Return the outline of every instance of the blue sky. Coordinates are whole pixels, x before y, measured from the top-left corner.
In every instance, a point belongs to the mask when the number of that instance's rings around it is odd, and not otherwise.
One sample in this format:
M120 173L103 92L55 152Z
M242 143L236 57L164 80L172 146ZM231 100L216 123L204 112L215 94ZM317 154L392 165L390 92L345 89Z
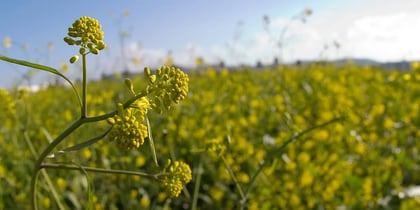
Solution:
M10 49L0 45L0 54L41 63L57 68L78 51L75 47L67 46L62 40L72 22L81 16L85 15L97 18L102 25L105 33L105 41L109 47L107 51L97 56L90 56L88 65L92 69L90 73L92 78L97 78L103 73L110 73L121 70L126 66L133 71L139 71L145 66L159 66L170 49L176 65L193 65L194 57L201 56L210 64L223 60L228 64L244 63L254 65L258 59L267 64L272 62L273 58L280 53L275 44L279 39L282 30L287 27L283 40L282 59L287 62L292 62L298 59L332 59L346 57L369 58L382 61L413 60L420 58L420 2L413 0L345 0L341 1L329 0L198 0L121 0L117 1L81 0L66 1L48 0L16 0L2 2L0 14L0 41L8 37L13 41ZM0 87L8 87L18 83L27 70L0 61ZM289 20L309 7L313 12L305 23ZM52 76L45 73L36 73L34 84L52 80ZM76 63L68 74L72 78L78 78L80 73ZM263 20L264 14L270 18L269 31L265 30ZM124 46L120 42L120 32L127 32L128 36L124 37ZM140 58L140 65L135 65L130 61L134 58ZM21 50L24 44L30 47L26 50ZM54 47L49 49L47 43L53 43ZM121 50L126 56L124 61L121 57Z

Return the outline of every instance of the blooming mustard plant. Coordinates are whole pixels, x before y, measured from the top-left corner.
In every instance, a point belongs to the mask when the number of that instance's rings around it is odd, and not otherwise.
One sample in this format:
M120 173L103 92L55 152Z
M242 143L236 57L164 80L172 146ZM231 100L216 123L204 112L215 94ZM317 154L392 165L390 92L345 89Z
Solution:
M80 118L75 121L55 138L42 152L39 156L33 151L34 156L38 156L33 170L31 182L31 203L32 209L37 209L37 182L39 174L42 168L75 170L80 170L84 172L94 172L118 174L125 174L145 177L160 182L172 197L177 197L185 185L192 180L191 171L186 163L176 161L163 169L164 173L151 174L135 171L120 170L97 168L82 166L74 167L74 165L47 163L46 158L53 159L59 155L63 155L69 152L77 151L94 144L103 139L113 142L121 149L136 149L143 145L147 137L151 146L154 162L158 165L153 139L150 132L150 123L147 117L148 110L153 109L158 111L167 110L174 105L177 104L187 96L188 88L188 76L178 68L164 66L156 70L156 75L152 75L150 69L146 68L145 72L148 84L145 90L136 92L132 81L128 78L124 81L131 94L129 98L122 102L117 102L117 108L113 111L89 117L88 113L94 115L98 112L87 112L88 100L92 102L92 96L87 94L87 55L91 53L96 55L105 48L104 35L101 25L98 20L87 16L82 16L69 27L67 35L63 40L70 45L76 45L80 47L78 52L81 56L82 62L82 87L81 96L73 84L63 73L65 68L59 70L46 66L6 57L0 55L1 60L49 72L61 77L67 81L72 87L77 96L80 107ZM109 124L108 130L86 141L53 153L51 153L59 143L63 142L66 138L84 124L98 122L106 120ZM5 110L14 115L14 106L7 91L0 90L0 99L6 102ZM60 209L64 208L55 189L50 185L50 189L57 205ZM45 208L51 208L51 201L49 197L42 196L41 204ZM84 150L83 157L87 160L91 159L92 153L88 150ZM75 55L70 58L70 64L78 61L80 55ZM10 47L10 39L6 39L3 43L5 47ZM48 174L44 173L47 178ZM28 144L32 143L28 140Z

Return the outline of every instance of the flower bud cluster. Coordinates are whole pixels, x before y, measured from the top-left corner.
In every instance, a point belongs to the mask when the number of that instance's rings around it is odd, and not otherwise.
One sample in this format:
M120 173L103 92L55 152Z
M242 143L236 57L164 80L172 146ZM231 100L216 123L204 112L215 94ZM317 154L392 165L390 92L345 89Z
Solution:
M161 68L157 69L155 75L152 74L150 68L145 67L144 71L145 75L149 82L147 89L148 96L152 101L151 105L154 110L160 113L164 110L168 110L172 106L177 104L187 96L188 90L188 82L189 80L188 75L183 72L178 68L166 66L162 66Z
M97 20L93 18L86 16L82 16L72 24L72 26L68 28L68 36L64 38L65 42L70 45L76 45L80 46L79 53L83 55L87 54L86 50L94 54L98 54L100 50L104 49L107 45L103 42L104 34L101 30L101 26Z
M146 98L142 97L134 103L134 107L123 110L123 104L119 103L117 106L118 110L118 114L108 119L108 123L112 124L113 128L107 138L111 141L115 141L118 147L128 149L138 148L144 143L144 139L148 136L148 131L147 127L144 123L146 114L148 109L150 109L150 104Z
M2 116L1 115L3 113L5 113L5 117L9 118L13 116L16 112L15 102L14 101L12 97L8 91L4 89L0 89L0 99L2 102L0 107L0 120Z
M170 160L169 160L167 165L164 170L165 175L163 179L161 180L160 184L169 195L171 197L178 197L182 190L184 186L192 180L192 173L190 168L189 165L183 162L179 161L175 161L172 165Z
M206 146L207 153L208 152L209 152L211 156L219 157L223 155L227 148L226 149L226 145L223 144L223 140L221 139L212 139L205 142Z

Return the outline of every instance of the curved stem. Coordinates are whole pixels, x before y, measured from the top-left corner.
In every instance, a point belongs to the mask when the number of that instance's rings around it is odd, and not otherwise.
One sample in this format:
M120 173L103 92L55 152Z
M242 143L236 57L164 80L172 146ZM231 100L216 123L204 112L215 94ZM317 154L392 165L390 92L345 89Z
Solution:
M37 69L42 71L46 71L52 73L61 77L68 82L71 86L78 100L79 105L82 106L82 104L80 96L77 90L71 80L57 70L48 66L41 65L39 64L33 63L23 60L16 59L8 57L5 56L0 54L0 60L4 60L4 61L32 68Z
M224 164L225 164L227 170L233 180L238 191L241 199L240 208L241 209L243 209L243 206L246 201L246 197L242 188L234 173L232 169L228 163L224 156L222 156L221 159L222 159Z
M42 171L42 174L46 180L47 184L47 185L51 191L53 197L59 209L64 209L64 207L60 200L59 196L56 190L53 185L51 180L48 174L44 171ZM34 157L35 159L37 156L37 154L35 148L34 148L27 131L24 131L23 136L24 134L24 138L28 146L30 151Z
M79 119L72 124L52 142L47 146L41 154L36 161L33 172L32 171L30 194L31 192L31 201L32 209L36 210L37 208L36 195L36 188L37 180L41 167L40 167L43 161L48 154L65 138L84 123L83 119Z
M94 172L100 173L119 174L134 175L149 178L156 180L158 180L158 178L159 174L148 174L146 173L133 171L123 170L110 169L100 168L89 167L81 166L76 166L65 164L49 163L45 163L40 165L40 169L45 168L61 169L68 170L76 170Z
M84 123L88 123L95 122L108 119L109 118L114 116L118 112L116 109L115 111L109 112L105 114L93 117L87 117L83 119L82 119ZM131 104L140 98L145 96L148 95L144 92L143 92L139 94L132 98L131 98L124 103L123 106L124 109L128 108Z
M93 117L88 117L83 113L87 114L83 110L86 110L86 93L85 95L86 88L84 88L83 99L84 103L82 104L82 114L81 118L74 122L62 133L52 142L46 147L37 160L35 164L31 179L31 201L32 209L37 210L36 193L36 188L37 180L39 172L42 168L41 166L43 161L54 148L69 135L75 130L82 125L86 123L90 123L105 120L117 114L117 110L99 116ZM126 101L123 105L124 109L128 107L139 98L146 96L146 92L143 92ZM125 173L124 171L120 171L117 173ZM117 169L112 171L118 171ZM132 174L135 175L140 175L138 174Z

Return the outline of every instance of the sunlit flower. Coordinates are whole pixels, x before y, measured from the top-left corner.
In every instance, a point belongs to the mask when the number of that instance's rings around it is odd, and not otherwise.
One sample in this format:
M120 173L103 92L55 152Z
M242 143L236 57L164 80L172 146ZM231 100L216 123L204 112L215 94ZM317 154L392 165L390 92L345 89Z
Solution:
M185 163L180 161L176 161L172 163L169 160L168 163L164 170L164 174L165 173L164 177L160 182L161 186L164 188L165 192L169 194L170 197L178 197L182 190L184 186L192 180L192 173L190 167Z
M83 55L87 53L86 50L94 54L98 54L100 50L104 49L107 45L103 42L104 34L101 30L101 25L96 19L86 16L82 16L72 24L72 26L68 28L68 36L64 38L65 42L70 45L79 45L80 47L79 53Z
M109 141L113 141L121 148L129 149L138 148L144 143L144 139L148 136L147 126L143 123L145 119L145 111L147 108L142 109L138 108L130 108L123 111L122 104L118 104L118 114L113 117L108 119L108 122L114 126L108 136Z
M151 105L154 110L160 113L164 110L168 110L172 106L177 104L187 96L188 90L188 82L189 80L188 75L183 72L178 68L166 66L164 66L156 70L156 74L152 76L150 69L146 67L144 71L146 76L149 80L149 84L147 87L148 97L152 100Z

